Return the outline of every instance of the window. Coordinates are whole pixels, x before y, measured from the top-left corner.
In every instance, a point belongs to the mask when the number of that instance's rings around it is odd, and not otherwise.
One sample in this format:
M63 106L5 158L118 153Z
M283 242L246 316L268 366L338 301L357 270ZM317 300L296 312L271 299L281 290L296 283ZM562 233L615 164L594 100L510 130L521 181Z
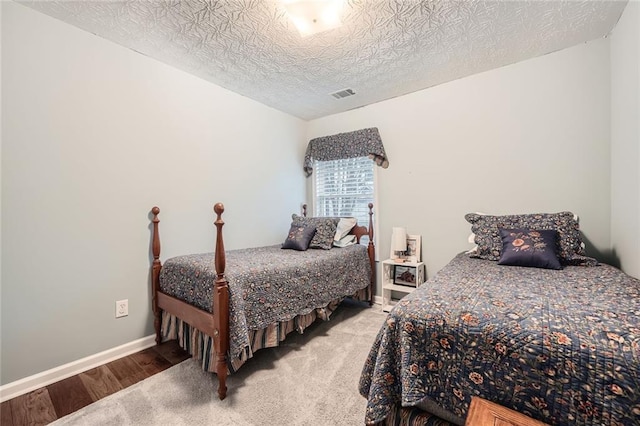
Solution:
M360 225L369 226L369 214L368 204L375 202L375 164L368 156L326 161L314 161L314 216L345 216L356 217Z

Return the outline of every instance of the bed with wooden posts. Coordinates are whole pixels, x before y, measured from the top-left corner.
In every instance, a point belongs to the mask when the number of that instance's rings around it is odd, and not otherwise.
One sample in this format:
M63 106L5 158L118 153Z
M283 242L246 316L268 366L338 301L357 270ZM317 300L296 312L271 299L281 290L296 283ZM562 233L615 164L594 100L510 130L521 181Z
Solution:
M174 339L196 359L200 360L203 369L216 373L219 381L218 394L221 400L227 395L226 379L228 374L237 370L258 349L277 346L291 330L300 332L318 318L328 320L331 313L346 296L371 303L375 280L375 250L373 240L373 205L369 204L369 226L359 226L353 218L306 218L306 205L303 216L292 215L292 224L284 244L225 252L222 228L224 207L222 203L214 205L216 234L215 252L180 256L166 260L163 265L160 260L159 207L153 207L152 266L152 305L157 342ZM361 237L368 237L367 247L361 244Z
M472 398L479 397L549 425L640 425L640 281L616 268L585 256L577 220L571 212L495 216L471 213L464 217L471 223L476 247L469 252L459 254L431 279L397 303L382 326L363 369L359 390L367 399L366 424L440 425L476 425L469 414Z

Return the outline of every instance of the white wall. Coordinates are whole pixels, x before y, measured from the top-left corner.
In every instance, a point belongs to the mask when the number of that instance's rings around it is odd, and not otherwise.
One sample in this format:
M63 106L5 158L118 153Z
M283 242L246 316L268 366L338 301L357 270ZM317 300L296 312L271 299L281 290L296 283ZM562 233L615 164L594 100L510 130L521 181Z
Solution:
M3 1L2 6L2 325L1 380L3 384L127 343L152 333L149 282L150 250L149 211L153 205L161 206L162 259L187 252L213 251L213 203L223 201L227 208L225 232L227 248L275 244L284 240L292 212L297 212L305 194L302 166L306 123L15 3ZM114 319L115 300L129 299L129 317Z
M619 259L621 268L630 275L640 278L640 103L640 1L631 1L627 5L622 16L610 37L611 49L611 89L612 143L611 152L612 156L611 201L611 231L612 247Z
M608 41L603 39L459 80L355 110L311 121L309 129L309 138L374 126L379 128L390 162L388 170L379 169L379 204L376 209L380 227L379 249L381 258L387 257L392 226L406 226L410 233L422 235L423 246L422 253L430 277L456 254L471 247L466 241L471 227L464 219L465 213L477 211L496 214L571 211L580 215L582 229L593 254L606 258L610 240L610 123L609 56Z

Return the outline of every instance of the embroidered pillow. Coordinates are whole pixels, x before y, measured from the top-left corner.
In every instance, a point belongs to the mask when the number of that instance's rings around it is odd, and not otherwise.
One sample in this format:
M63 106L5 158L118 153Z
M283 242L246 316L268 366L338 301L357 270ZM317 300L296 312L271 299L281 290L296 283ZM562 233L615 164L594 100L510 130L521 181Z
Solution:
M472 213L465 215L465 219L472 225L471 230L475 235L475 242L478 246L476 251L469 256L490 260L499 260L502 250L502 240L498 228L515 229L554 230L558 233L557 247L557 255L561 263L571 264L573 259L578 259L584 255L584 251L578 223L572 212L561 212L559 213L547 213L497 216Z
M336 231L339 218L313 217L303 217L293 213L292 218L293 220L292 225L299 226L311 226L315 227L316 232L308 248L331 249Z
M308 248L312 239L316 232L315 227L311 226L300 226L292 225L290 229L287 237L281 248L284 249L291 249L301 251L306 251Z
M500 258L498 262L499 265L505 265L531 267L550 269L562 269L556 254L557 238L558 233L554 230L502 229L500 231L503 246Z

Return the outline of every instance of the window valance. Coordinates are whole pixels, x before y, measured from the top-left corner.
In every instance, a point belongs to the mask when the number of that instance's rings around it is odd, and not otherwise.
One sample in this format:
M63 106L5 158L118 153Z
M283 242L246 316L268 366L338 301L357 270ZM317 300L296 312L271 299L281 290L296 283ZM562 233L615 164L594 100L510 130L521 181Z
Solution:
M373 127L354 131L316 138L310 140L305 154L304 165L304 170L307 177L313 173L313 160L317 160L324 161L367 156L373 160L377 165L387 169L389 163L377 128Z

